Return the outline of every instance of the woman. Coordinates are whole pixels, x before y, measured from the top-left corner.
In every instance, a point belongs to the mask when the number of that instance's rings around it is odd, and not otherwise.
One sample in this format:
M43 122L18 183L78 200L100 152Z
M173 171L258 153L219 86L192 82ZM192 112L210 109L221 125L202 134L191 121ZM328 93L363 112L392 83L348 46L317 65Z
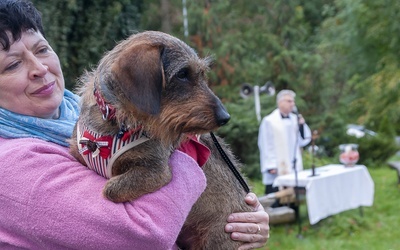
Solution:
M175 240L192 206L206 187L205 176L195 161L185 153L177 150L171 155L170 164L173 175L172 181L158 191L141 197L135 201L116 204L102 198L101 192L106 180L80 164L69 154L66 140L70 137L79 112L77 96L64 89L64 81L58 57L45 39L39 12L35 9L31 3L19 0L1 0L0 5L0 168L0 205L0 249L24 248L29 249L176 249ZM255 212L245 213L236 213L229 216L225 231L231 234L232 239L245 242L241 249L250 249L263 246L269 236L268 216L253 193L246 196L246 202L255 208Z

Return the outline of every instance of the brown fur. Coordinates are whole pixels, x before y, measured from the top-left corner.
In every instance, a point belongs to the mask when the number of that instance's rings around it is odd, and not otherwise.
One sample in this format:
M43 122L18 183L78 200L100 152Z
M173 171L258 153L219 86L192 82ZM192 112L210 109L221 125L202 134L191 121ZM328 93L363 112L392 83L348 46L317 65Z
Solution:
M203 167L207 180L207 186L205 190L192 208L187 218L176 243L183 249L200 250L228 250L237 249L242 243L230 240L230 234L225 233L225 227L227 223L227 219L230 214L236 212L250 211L253 209L247 205L244 200L245 192L238 180L234 176L221 156L213 142L209 134L201 135L200 141L210 148L211 154L207 162ZM228 146L222 139L217 137L221 146L229 158L236 168L240 169L241 163L237 160Z
M122 154L115 162L112 169L112 178L108 180L103 192L106 198L115 202L122 202L135 199L144 194L155 191L171 181L171 174L168 164L169 154L186 138L185 134L202 134L216 129L229 120L229 115L219 100L208 87L206 74L209 69L210 59L202 59L188 46L178 39L164 33L151 31L133 35L120 43L102 58L97 68L82 78L79 93L82 98L80 120L93 131L105 135L116 135L123 123L127 126L142 125L151 139ZM224 232L227 217L231 212L249 209L244 202L244 193L236 180L232 180L233 176L225 168L223 161L207 136L202 136L202 141L212 149L212 155L204 168L208 182L207 189L195 205L184 226L178 243L186 249L235 249L238 245L229 239L229 235ZM116 108L115 120L103 120L102 115L93 95L94 86L99 89L105 100ZM71 142L71 153L85 165L78 151L75 127ZM225 240L235 245L218 248Z

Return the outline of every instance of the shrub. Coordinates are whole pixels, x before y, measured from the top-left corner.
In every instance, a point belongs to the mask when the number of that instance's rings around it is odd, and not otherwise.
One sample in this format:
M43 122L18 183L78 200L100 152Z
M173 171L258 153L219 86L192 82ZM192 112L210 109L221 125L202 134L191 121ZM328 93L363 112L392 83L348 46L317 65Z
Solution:
M259 151L257 142L258 138L259 123L256 117L254 106L254 101L253 97L248 99L239 99L235 102L232 102L225 104L226 107L231 116L231 119L228 124L222 127L218 131L218 135L224 138L227 143L230 144L232 150L237 157L244 165L242 170L246 176L252 179L261 179L259 157ZM266 113L271 110L265 110ZM264 98L268 99L265 95Z
M358 149L360 155L360 159L359 163L369 166L385 166L386 161L398 151L399 149L393 137L381 134L377 134L376 136L365 136L356 140L355 139L356 143L360 145Z

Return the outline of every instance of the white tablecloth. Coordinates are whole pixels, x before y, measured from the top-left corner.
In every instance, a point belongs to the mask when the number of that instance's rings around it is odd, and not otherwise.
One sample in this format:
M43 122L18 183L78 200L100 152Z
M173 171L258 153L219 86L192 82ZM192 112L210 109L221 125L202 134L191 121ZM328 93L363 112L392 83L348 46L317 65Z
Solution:
M311 169L298 172L298 181L296 186L295 179L295 174L286 175L277 177L272 185L276 186L305 187L306 191L306 199L310 224L315 224L322 219L335 214L351 209L357 208L361 206L372 206L374 195L374 183L367 169L364 165L357 165L353 167L345 167L342 165L333 164L320 167L315 169L317 176L310 177L311 173Z

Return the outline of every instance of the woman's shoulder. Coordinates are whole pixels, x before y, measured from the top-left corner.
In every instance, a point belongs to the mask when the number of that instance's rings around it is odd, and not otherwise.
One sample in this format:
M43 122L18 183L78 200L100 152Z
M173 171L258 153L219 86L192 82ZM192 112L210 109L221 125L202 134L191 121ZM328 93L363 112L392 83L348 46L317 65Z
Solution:
M80 164L69 155L68 148L36 139L16 139L8 140L0 139L0 179L7 181L0 182L0 203L3 207L0 211L0 233L3 228L12 228L16 234L26 229L26 235L20 237L24 240L32 240L30 248L36 248L40 245L50 248L55 244L59 243L74 249L86 245L96 246L97 249L109 249L119 245L121 249L133 248L138 249L162 249L162 246L172 246L183 223L192 206L204 190L206 183L205 177L201 169L191 157L182 152L175 151L170 158L170 165L173 172L173 177L170 183L156 192L141 197L129 203L113 203L102 197L102 190L106 182L104 178ZM11 155L14 150L17 155ZM120 233L122 227L125 233ZM16 225L15 220L21 221Z
M13 155L15 156L20 154L25 154L30 152L34 152L38 153L42 152L49 153L54 152L52 153L56 154L68 157L73 157L69 153L69 148L50 142L45 141L41 139L31 138L26 138L6 139L0 137L0 155L9 156Z
M54 175L56 174L63 175L66 170L72 168L82 171L84 168L69 152L68 148L49 142L38 139L30 138L6 139L0 137L0 167L3 171L0 172L0 179L7 179L10 183L14 182L15 187L25 186L25 190L29 188L28 186L42 177L50 174Z

